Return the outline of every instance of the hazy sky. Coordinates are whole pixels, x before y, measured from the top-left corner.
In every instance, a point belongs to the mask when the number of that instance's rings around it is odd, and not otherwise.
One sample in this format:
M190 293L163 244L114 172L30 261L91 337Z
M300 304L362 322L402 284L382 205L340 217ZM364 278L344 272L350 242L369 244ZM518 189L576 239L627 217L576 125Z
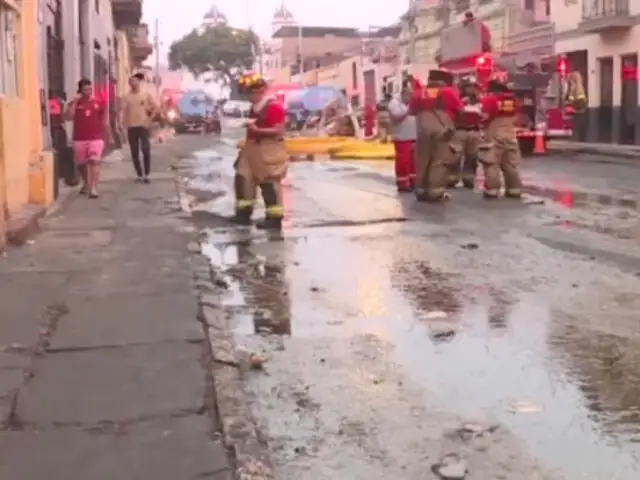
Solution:
M166 60L166 53L171 42L200 24L203 14L214 4L225 14L232 25L244 27L250 24L262 36L266 38L270 33L270 25L275 9L281 4L281 0L144 0L144 21L150 25L152 30L155 20L159 19L162 59ZM408 6L408 0L391 1L387 0L320 0L313 2L306 0L285 0L285 4L297 20L304 25L337 26L351 26L365 29L370 26L384 26L395 22Z

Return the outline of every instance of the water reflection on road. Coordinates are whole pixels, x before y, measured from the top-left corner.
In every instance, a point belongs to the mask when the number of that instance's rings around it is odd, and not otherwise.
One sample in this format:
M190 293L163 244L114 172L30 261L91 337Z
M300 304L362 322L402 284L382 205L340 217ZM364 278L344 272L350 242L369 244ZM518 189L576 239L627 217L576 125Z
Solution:
M427 479L430 466L444 453L460 451L469 463L471 479L505 478L637 479L640 366L637 336L640 278L615 266L555 249L509 227L503 215L491 224L476 236L477 245L468 249L452 228L449 233L427 222L389 223L359 227L299 229L281 241L271 241L249 230L212 229L206 251L216 268L224 270L233 281L222 305L233 314L238 342L250 349L264 349L268 356L267 373L248 376L254 408L274 450L280 478L301 480L397 478ZM303 165L289 199L301 213L323 201ZM495 422L502 427L479 443L452 438L449 431L467 421ZM370 205L383 214L398 201L370 193ZM309 210L309 214L330 225L330 214ZM538 214L521 210L519 227ZM344 215L349 218L350 202L344 202ZM352 217L360 218L362 205L357 206Z

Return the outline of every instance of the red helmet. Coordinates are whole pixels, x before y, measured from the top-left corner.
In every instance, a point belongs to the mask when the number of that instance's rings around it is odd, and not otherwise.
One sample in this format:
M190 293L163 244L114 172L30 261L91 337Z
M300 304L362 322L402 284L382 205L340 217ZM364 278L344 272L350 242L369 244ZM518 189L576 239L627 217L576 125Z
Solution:
M267 81L261 74L257 73L250 72L244 74L239 78L238 82L239 86L239 90L241 93L245 93L256 90L262 89L267 87Z

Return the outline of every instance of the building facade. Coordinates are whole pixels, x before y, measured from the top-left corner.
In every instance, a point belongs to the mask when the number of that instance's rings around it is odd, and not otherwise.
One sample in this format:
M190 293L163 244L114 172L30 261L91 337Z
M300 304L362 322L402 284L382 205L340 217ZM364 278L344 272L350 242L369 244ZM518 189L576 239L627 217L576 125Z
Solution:
M640 47L640 3L629 0L601 0L596 2L588 0L567 0L566 2L551 2L551 17L555 25L555 53L566 55L569 69L579 71L582 75L588 99L585 128L578 132L578 140L596 142L634 144L640 143L640 127L638 103L638 83L637 70Z
M532 41L525 35L521 38L517 36L525 32L530 32L543 26L543 35L535 34L534 43L544 42L549 49L554 42L551 33L547 0L461 0L444 5L438 0L416 0L403 18L400 40L401 71L424 77L428 74L428 70L442 64L455 70L473 69L474 54L481 50L481 45L472 44L481 37L475 34L466 42L463 25L466 12L472 12L477 20L487 28L491 41L490 48L494 55L499 56L509 52L527 50Z
M41 124L42 118L39 93L39 47L38 42L39 2L15 2L1 1L0 6L0 26L3 32L0 42L0 60L2 67L0 78L0 234L0 245L3 244L14 225L20 222L32 209L28 208L32 202L42 206L44 195L37 180L39 170L47 168L46 160L43 156L43 148Z
M61 117L66 103L77 95L77 81L83 76L94 80L97 90L113 113L115 92L119 81L126 81L132 62L141 62L152 52L147 37L140 38L137 28L135 39L125 32L116 37L115 29L139 26L142 10L142 0L32 0L28 1L0 0L0 27L5 35L0 36L0 103L0 247L8 239L15 239L15 230L55 202L60 180L66 177L73 160L70 155L68 127Z

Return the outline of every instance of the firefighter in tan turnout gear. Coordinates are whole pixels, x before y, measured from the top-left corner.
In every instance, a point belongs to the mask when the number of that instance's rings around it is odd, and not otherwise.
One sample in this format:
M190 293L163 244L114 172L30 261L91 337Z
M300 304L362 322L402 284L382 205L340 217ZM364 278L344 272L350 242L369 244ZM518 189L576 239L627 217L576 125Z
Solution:
M455 142L460 146L462 161L462 166L456 165L457 169L453 171L449 183L449 187L455 187L461 179L464 187L470 189L474 188L476 172L478 163L478 151L483 138L482 129L482 115L480 89L475 77L470 76L462 79L460 83L461 100L464 106L463 110L457 119L456 125Z
M455 121L463 106L457 90L453 86L454 81L453 76L450 72L443 70L430 70L426 87L412 98L409 110L416 116L417 136L415 152L416 177L415 194L418 201L440 201L449 199L450 195L446 191L454 164L459 162L459 149L453 142L455 131Z
M489 82L487 95L482 99L482 109L485 120L484 140L479 153L479 160L484 168L485 182L484 197L489 198L498 198L501 188L501 177L504 177L505 197L520 198L522 193L522 183L519 171L521 157L515 129L515 125L518 113L517 99L506 84L494 78Z
M265 219L257 223L256 227L261 229L278 230L282 228L283 211L281 182L286 174L288 166L288 157L284 142L286 111L279 101L267 94L267 82L261 75L249 73L242 76L239 81L240 93L247 94L252 105L246 127L246 141L238 156L235 179L236 211L233 221L240 224L250 225L255 203L257 187L260 188L266 211Z

